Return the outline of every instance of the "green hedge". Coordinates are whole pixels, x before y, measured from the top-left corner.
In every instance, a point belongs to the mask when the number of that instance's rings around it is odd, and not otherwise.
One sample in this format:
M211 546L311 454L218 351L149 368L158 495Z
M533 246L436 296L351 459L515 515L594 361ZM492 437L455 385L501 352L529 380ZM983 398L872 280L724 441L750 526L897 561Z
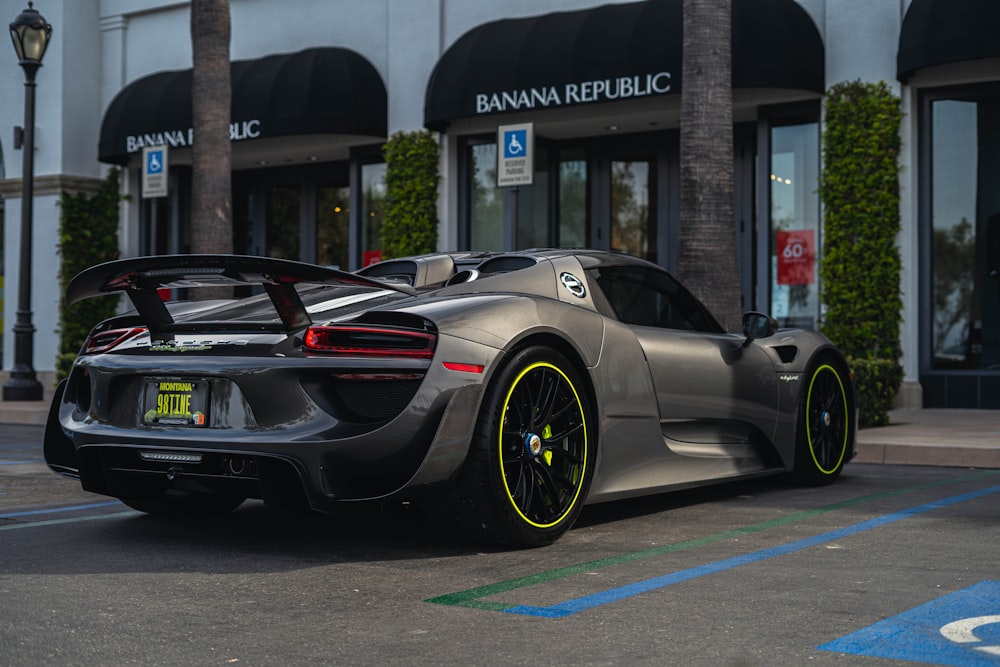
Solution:
M823 252L819 268L822 301L826 308L821 330L856 364L855 382L863 425L886 424L889 407L901 381L899 332L902 306L900 291L900 255L895 241L900 229L899 206L899 164L901 111L899 101L885 82L869 83L859 81L836 84L827 92L823 139L824 162L819 191L824 205ZM867 371L869 361L878 371ZM895 370L883 368L883 360Z
M386 162L386 198L382 228L382 258L386 259L432 252L436 250L438 225L437 208L439 176L439 145L435 137L430 132L422 130L411 132L397 132L390 137L382 149Z
M859 423L864 426L883 426L888 424L888 412L902 380L902 369L898 362L887 359L847 359L852 372L855 386L858 390Z
M118 228L119 224L119 204L122 198L119 192L119 171L113 168L97 193L90 195L86 193L71 194L63 192L60 199L60 238L59 249L62 259L59 274L63 295L71 279L81 271L94 265L119 258ZM59 322L60 348L56 361L57 380L66 377L90 329L99 322L116 314L119 299L110 297L88 299L68 306L62 297Z

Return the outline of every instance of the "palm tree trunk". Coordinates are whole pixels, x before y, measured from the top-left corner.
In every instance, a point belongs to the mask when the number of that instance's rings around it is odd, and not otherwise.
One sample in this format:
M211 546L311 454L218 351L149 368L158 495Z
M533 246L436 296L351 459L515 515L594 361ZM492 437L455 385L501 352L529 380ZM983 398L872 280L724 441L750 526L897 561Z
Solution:
M192 97L193 133L194 131L191 216L191 253L233 253L231 175L231 146L229 132L231 108L230 43L230 0L191 0L191 31L193 55Z
M683 50L680 133L680 231L677 273L689 289L697 295L728 330L738 330L741 314L741 303L734 213L732 92L731 83L731 0L683 0Z

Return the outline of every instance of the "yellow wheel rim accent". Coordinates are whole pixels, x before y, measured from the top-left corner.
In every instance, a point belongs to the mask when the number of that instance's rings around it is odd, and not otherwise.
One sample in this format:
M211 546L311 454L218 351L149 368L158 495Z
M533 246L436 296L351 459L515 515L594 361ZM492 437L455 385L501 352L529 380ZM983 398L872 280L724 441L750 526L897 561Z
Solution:
M807 394L806 413L806 437L810 455L818 471L825 475L832 475L838 470L848 449L849 427L850 415L848 409L847 395L837 369L827 364L818 367L811 378ZM844 418L843 439L839 444L840 453L832 467L826 469L816 456L816 444L813 439L813 423L811 423L811 409L813 392L817 378L825 371L831 372L839 390L839 397L842 404Z
M533 527L543 529L554 527L565 519L576 505L583 487L589 453L589 445L586 418L582 402L572 382L559 368L548 362L537 362L528 366L518 374L507 393L502 405L497 435L497 442L500 471L506 497L521 519ZM582 459L578 466L578 474L576 479L572 480L575 484L572 497L565 507L554 520L547 522L535 521L527 516L514 498L514 491L506 473L504 459L504 427L511 404L511 399L521 382L528 374L537 369L547 369L556 373L569 389L572 394L572 400L580 417L582 429ZM553 436L552 424L545 424L542 428L542 437L547 439ZM553 457L552 451L546 451L541 455L546 465L551 466ZM530 406L534 409L538 406Z

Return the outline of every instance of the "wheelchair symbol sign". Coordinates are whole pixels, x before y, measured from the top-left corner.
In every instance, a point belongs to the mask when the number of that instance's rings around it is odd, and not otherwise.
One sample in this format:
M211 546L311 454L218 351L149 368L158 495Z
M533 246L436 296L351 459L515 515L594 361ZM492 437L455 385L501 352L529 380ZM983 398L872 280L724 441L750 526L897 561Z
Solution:
M162 150L152 150L147 152L146 157L146 170L148 174L161 174L163 171L163 154Z
M504 158L513 158L524 157L526 149L527 139L527 131L523 129L505 132L504 141Z

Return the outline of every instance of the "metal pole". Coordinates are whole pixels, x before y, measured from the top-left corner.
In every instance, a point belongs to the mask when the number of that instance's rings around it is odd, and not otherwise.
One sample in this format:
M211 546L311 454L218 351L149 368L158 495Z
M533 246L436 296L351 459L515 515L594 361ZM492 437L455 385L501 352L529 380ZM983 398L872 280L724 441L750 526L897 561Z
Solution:
M504 189L504 228L503 251L514 251L518 249L517 243L519 218L519 187L508 187Z
M38 66L23 65L26 77L25 86L25 126L23 150L19 271L18 300L14 329L14 364L9 377L3 387L3 401L42 401L43 394L42 385L37 379L33 365L33 336L36 329L32 323L31 298L33 193L33 173L35 110L35 75Z

